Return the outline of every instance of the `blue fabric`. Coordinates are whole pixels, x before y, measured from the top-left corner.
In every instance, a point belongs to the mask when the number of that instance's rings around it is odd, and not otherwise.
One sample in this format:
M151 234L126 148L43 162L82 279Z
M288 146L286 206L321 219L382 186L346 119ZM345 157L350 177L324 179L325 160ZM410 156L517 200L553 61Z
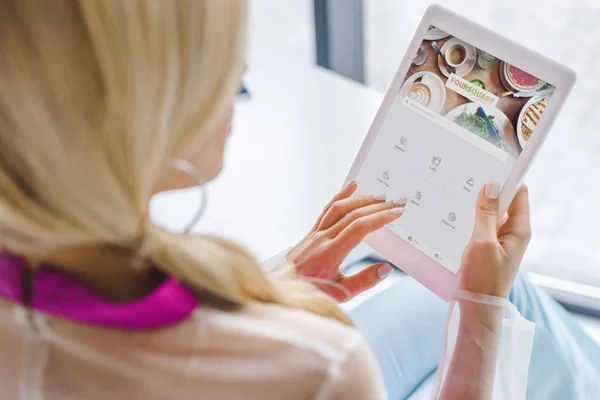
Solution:
M440 355L448 305L411 278L407 277L388 289L368 299L349 313L370 344L382 370L384 380L391 400L429 400L435 377L435 371ZM528 382L527 396L528 400L557 400L600 399L600 345L588 336L570 314L545 293L530 282L524 274L519 274L509 298L525 318L537 323Z

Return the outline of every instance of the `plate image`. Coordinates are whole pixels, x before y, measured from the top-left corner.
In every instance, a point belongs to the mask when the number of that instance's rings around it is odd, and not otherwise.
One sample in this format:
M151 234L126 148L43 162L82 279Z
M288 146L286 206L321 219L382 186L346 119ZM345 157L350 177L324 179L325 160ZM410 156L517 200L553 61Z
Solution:
M499 131L500 143L498 146L505 150L515 158L519 155L521 150L516 136L514 127L506 115L497 108L492 108L476 103L468 103L459 106L449 111L445 117L450 120L456 123L455 119L460 117L464 112L467 117L477 116L477 111L479 107L483 108L486 115L494 117L493 122ZM493 144L495 143L485 128L477 129L471 129L464 127L470 131Z
M409 77L402 86L399 92L401 99L407 97L426 106L437 113L440 113L444 105L446 98L446 88L441 78L434 73L426 71L422 71L414 74Z
M536 95L536 91L544 87L547 83L507 63L502 61L499 70L500 78L502 83L507 90L519 93L521 97L530 97Z
M532 97L523 107L519 115L517 122L517 137L521 148L524 148L529 138L539 121L548 104L551 93L546 91L544 92Z
M476 63L477 55L477 49L473 46L467 43L456 38L452 38L445 43L441 48L441 53L445 55L447 50L456 44L460 44L465 47L466 51L466 58L464 62L461 66L456 69L456 75L463 77L472 71ZM450 73L446 69L442 57L438 55L437 57L438 61L438 66L443 75L450 78Z

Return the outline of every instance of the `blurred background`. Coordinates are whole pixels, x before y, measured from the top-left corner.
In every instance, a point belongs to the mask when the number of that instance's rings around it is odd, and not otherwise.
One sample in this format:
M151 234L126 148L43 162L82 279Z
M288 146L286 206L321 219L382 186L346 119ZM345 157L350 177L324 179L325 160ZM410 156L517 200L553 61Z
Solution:
M536 282L550 290L556 297L573 306L600 313L600 207L600 156L600 136L597 131L600 124L600 53L600 2L596 0L438 0L437 3L485 25L495 31L565 64L578 72L578 83L526 179L531 190L533 238L524 262ZM250 0L249 68L266 68L274 58L286 63L313 65L318 64L381 93L385 92L395 73L422 15L431 2L415 0Z

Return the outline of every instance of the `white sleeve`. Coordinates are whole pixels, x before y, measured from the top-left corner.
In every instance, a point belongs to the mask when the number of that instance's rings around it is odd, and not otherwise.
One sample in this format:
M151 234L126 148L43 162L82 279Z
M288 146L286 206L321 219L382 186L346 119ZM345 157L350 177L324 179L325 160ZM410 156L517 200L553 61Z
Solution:
M263 271L268 273L273 272L278 272L287 269L290 265L287 259L287 255L291 248L285 250L266 260L261 263L261 267Z
M535 324L522 317L514 305L504 298L482 295L464 291L456 291L451 302L447 316L445 340L432 399L452 400L457 399L501 399L522 400L526 398L527 379L535 329Z

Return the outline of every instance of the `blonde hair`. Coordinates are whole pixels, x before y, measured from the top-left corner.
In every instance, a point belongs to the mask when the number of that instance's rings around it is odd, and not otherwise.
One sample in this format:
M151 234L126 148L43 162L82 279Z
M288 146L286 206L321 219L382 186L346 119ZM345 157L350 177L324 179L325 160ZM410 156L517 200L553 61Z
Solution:
M1 3L0 9L0 243L11 251L28 254L81 245L103 243L142 252L153 267L179 279L195 290L205 305L225 309L235 309L252 300L298 308L349 323L349 319L331 299L306 282L296 278L274 277L263 273L255 260L236 244L218 237L174 234L154 225L148 220L148 204L161 171L196 137L209 134L238 88L243 62L246 16L245 2L233 0L140 1L136 0L70 1L21 0Z

